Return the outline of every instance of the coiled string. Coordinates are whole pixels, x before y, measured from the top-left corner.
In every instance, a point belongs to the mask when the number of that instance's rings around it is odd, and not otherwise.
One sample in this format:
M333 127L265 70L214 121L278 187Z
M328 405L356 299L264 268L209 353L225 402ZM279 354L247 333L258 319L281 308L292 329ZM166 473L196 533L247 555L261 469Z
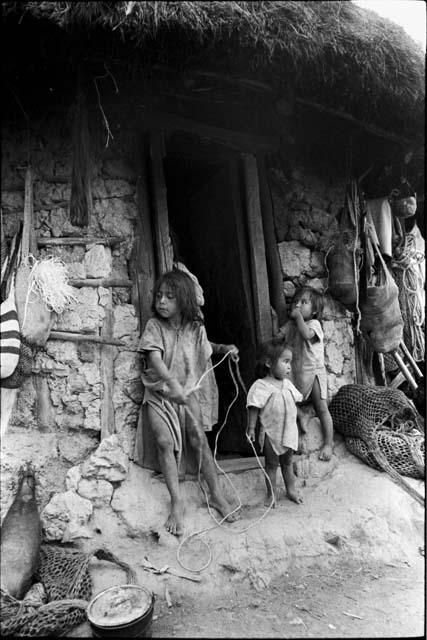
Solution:
M238 363L239 357L228 351L222 359L216 364L208 369L202 376L195 387L191 391L196 390L207 373L215 368L225 360L229 355L228 365L231 377L234 383L235 393L227 409L224 420L217 433L215 439L215 444L213 457L216 467L225 477L231 486L238 500L238 505L221 519L217 519L210 506L208 494L203 485L201 479L201 463L202 461L201 452L199 452L198 476L198 483L205 497L206 502L209 514L215 523L213 526L205 528L187 535L178 546L176 554L177 560L183 569L195 573L200 573L206 569L211 564L212 558L211 548L207 542L201 539L201 536L214 529L219 526L224 528L228 533L241 534L246 532L261 521L268 513L274 505L274 499L273 490L270 479L266 473L258 456L252 441L246 433L246 437L250 444L258 464L269 484L271 493L271 502L263 514L256 520L250 523L247 527L239 529L224 526L224 521L239 510L243 506L237 490L233 483L225 471L219 465L217 459L217 450L218 440L221 433L227 422L229 412L239 396L239 383L246 397L247 390L242 379ZM201 567L197 569L190 568L184 564L181 558L181 553L182 549L189 541L189 540L199 537L201 543L208 549L209 557L206 563ZM187 411L194 421L194 417L187 406ZM233 372L233 364L235 368Z

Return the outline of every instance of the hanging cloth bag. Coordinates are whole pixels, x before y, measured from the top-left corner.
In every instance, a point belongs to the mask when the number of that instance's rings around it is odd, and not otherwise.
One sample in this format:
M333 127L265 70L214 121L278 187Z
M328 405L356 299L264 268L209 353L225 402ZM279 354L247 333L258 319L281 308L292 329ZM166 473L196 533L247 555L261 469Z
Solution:
M358 299L358 291L360 256L360 251L358 239L359 209L359 204L357 192L357 186L353 180L347 188L345 204L339 219L339 230L334 239L332 245L326 255L325 261L329 276L328 287L330 294L350 310L354 312Z
M370 253L373 247L378 257L378 277L376 282L368 282L369 277L367 273L366 291L360 305L361 315L361 330L367 337L373 349L379 353L390 353L398 348L403 338L403 322L398 297L399 292L398 287L388 269L376 243L372 243L367 232L366 237L366 244L370 246Z

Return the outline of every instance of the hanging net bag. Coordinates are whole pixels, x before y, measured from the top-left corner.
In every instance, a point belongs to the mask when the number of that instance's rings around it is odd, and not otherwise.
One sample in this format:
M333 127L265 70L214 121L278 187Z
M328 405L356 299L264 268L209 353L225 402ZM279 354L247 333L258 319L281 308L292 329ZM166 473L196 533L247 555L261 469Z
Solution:
M329 409L335 429L343 435L347 446L351 452L370 466L387 472L391 478L420 503L424 505L424 499L409 483L404 480L403 475L419 479L424 478L425 470L425 438L417 411L412 403L401 390L384 387L376 387L354 384L342 386L329 404Z

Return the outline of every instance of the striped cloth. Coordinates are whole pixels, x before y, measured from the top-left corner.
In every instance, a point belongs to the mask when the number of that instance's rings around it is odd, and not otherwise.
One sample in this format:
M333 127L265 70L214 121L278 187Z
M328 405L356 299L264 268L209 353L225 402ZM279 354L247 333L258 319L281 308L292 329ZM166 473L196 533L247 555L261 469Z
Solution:
M0 367L1 379L9 377L15 370L18 363L20 351L20 335L18 317L15 304L14 287L14 283L12 283L8 298L1 303L0 316L0 328L1 332L0 349L0 357L1 355Z

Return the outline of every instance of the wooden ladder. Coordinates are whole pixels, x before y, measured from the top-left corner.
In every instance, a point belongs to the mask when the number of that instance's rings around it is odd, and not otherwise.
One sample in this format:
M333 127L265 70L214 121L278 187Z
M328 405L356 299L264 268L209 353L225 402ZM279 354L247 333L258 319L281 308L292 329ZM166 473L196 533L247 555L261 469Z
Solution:
M418 381L423 378L423 374L414 360L402 339L399 347L403 354L403 359L397 349L391 352L391 355L396 363L400 371L392 381L389 386L396 389L406 379L415 392L418 388ZM405 364L404 357L408 361L409 367ZM412 369L413 375L410 370L409 366Z

